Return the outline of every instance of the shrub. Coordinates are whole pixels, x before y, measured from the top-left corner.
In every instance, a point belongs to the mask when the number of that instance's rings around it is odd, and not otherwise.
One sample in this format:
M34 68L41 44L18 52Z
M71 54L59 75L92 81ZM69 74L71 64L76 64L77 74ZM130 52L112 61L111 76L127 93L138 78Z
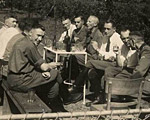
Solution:
M121 26L123 25L127 25L129 26L131 30L138 30L142 32L145 36L145 41L150 44L150 39L149 41L150 35L150 13L149 15L150 10L149 5L150 7L150 1L148 0L114 0L116 1L110 0L54 0L11 0L13 3L13 5L10 1L10 0L6 0L6 6L8 7L12 7L16 8L20 10L28 11L29 15L29 17L31 13L35 13L39 15L41 18L54 17L54 7L55 9L55 16L57 20L61 20L64 17L69 17L73 19L76 15L81 15L85 17L86 20L89 15L96 15L100 20L100 29L102 28L105 20L111 17L111 18L115 20L117 24L117 30L119 31Z

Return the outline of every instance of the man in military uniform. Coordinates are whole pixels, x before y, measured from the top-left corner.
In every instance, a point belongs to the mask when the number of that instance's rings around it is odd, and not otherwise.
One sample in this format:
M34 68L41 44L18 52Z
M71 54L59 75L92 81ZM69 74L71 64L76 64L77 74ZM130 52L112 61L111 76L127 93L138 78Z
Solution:
M132 32L130 36L130 45L132 49L136 49L136 50L138 53L138 64L133 68L126 67L121 70L122 71L114 72L115 67L108 67L105 71L105 77L115 77L121 79L125 78L134 79L132 78L146 77L148 75L150 64L149 59L150 61L150 47L147 45L145 43L143 39L144 39L142 35L140 34L142 33L136 32Z
M28 35L17 41L13 47L12 51L9 58L8 67L8 77L7 81L10 89L15 90L21 92L27 92L32 90L36 90L36 92L39 96L43 98L44 102L51 108L53 112L62 112L66 111L63 107L62 100L61 102L60 95L63 99L63 103L68 104L72 102L72 101L77 102L76 100L83 97L80 95L76 97L72 97L63 86L62 79L59 71L54 69L55 68L60 64L54 63L56 62L47 63L44 61L37 49L37 47L40 43L45 34L45 30L42 25L36 24L36 25L32 26L32 28L28 34ZM72 99L75 98L74 100Z
M145 79L144 89L143 92L147 94L150 94L150 88L149 90L150 80L149 82L150 76L150 47L144 42L144 38L140 32L132 32L130 36L131 40L130 38L130 43L129 43L132 49L136 49L136 50L138 54L138 63L134 68L124 67L122 68L124 69L122 69L115 67L108 67L105 71L105 77L113 77L118 78L124 80L124 78L134 79L142 77L146 78Z

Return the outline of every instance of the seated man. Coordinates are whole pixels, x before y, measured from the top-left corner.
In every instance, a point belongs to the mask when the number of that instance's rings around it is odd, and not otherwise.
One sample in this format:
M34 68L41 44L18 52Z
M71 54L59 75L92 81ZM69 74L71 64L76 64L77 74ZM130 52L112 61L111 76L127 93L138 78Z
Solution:
M86 26L84 24L84 20L83 16L79 16L74 19L76 27L76 28L73 32L72 37L72 41L73 45L71 46L74 46L74 51L80 51L84 50L86 37L88 30Z
M42 41L42 37L43 38L45 33L45 29L41 25L37 24L33 26L32 27L32 28L28 35L22 39L18 40L14 46L11 53L9 60L8 67L8 77L7 81L10 89L22 92L27 92L33 89L35 89L37 94L41 97L42 97L43 101L51 108L53 112L62 112L66 111L63 107L63 105L61 101L60 96L63 98L63 102L67 103L76 102L81 99L82 95L79 95L79 94L74 97L70 96L70 95L67 90L68 89L62 88L62 79L59 73L60 72L54 69L55 68L60 64L52 63L45 63L45 62L40 55L37 49L38 44Z
M29 31L33 28L32 27L36 22L31 19L29 19L25 18L25 19L20 20L18 26L18 27L21 32L15 35L11 38L7 44L3 57L3 69L2 74L5 76L7 76L8 66L8 64L7 66L9 60L10 54L12 51L12 49L15 43L20 39L21 39L27 35L28 35Z
M0 46L1 50L0 55L0 59L3 59L3 57L7 44L14 35L21 33L20 29L18 28L18 24L16 27L15 25L13 26L8 28L4 31L3 32L0 36L0 42L1 42Z
M97 46L100 47L101 45L102 40L103 36L99 29L98 28L99 21L98 17L92 15L90 16L89 16L86 25L87 23L87 32L85 35L85 31L86 32L84 29L80 29L83 30L82 32L85 37L83 36L82 35L82 38L86 40L83 40L83 41L82 45L85 50L88 54L88 60L93 59L98 59L98 53L91 43L94 42L99 45ZM85 55L75 55L75 57L77 61L77 63L80 65L81 69L82 67L81 72L85 66ZM83 82L82 80L79 80L80 78L79 76L79 79L78 78L77 76L77 79L75 81L75 85L79 84L80 81ZM78 22L81 18L80 19L78 18L74 19ZM77 30L74 30L75 33L78 29L75 29ZM78 23L75 24L78 26ZM80 37L78 38L81 38L81 35ZM79 73L82 74L82 73L83 72ZM78 36L78 34L76 35ZM83 79L85 79L84 77Z
M109 20L105 22L104 26L105 30L105 34L102 40L102 42L101 47L98 47L97 43L93 41L93 42L90 43L92 44L94 49L99 53L99 60L90 60L86 63L86 67L84 71L79 75L75 82L74 90L72 92L78 91L78 89L81 89L85 80L85 76L86 78L89 74L89 78L91 83L91 92L92 90L95 94L95 98L98 99L101 90L103 89L100 86L100 80L102 77L104 73L105 68L109 66L114 66L116 65L115 58L116 60L116 55L114 51L113 52L113 47L116 46L118 47L118 50L122 52L122 51L126 52L125 46L124 48L123 46L124 44L121 39L119 34L116 31L116 29L114 21L110 20ZM97 75L97 69L99 73ZM90 71L88 70L91 69Z
M8 32L5 32L7 29L11 27L14 28L17 26L17 21L15 16L11 15L6 15L4 18L4 24L0 30L0 40L2 43L0 45L2 50L2 54L3 52L3 42L5 42L5 36L6 35L2 35L4 34L2 33L7 34L6 36L8 36L9 32L13 32L12 33L14 32L8 30ZM0 55L0 68L1 70L2 60L1 62L2 57L3 53L1 56L1 52ZM8 40L10 39L9 37Z
M16 28L14 31L14 27L18 26L17 25L17 21L16 16L10 15L6 15L4 18L4 22L2 28L0 30L0 46L1 50L0 55L0 83L1 85L2 74L1 76L2 70L2 66L3 62L2 58L3 60L2 56L5 49L5 46L4 48L2 47L6 45L4 43L6 40L6 43L8 39L9 41L11 37L15 34L16 34L16 31L18 34L18 30ZM0 97L3 96L3 90L0 85ZM12 32L12 34L10 33L8 32ZM10 28L12 29L9 29ZM7 30L8 29L10 30Z
M149 87L145 87L150 82L148 82L149 76L150 64L149 60L150 62L150 48L149 46L145 44L143 35L139 32L132 32L130 36L131 39L129 40L128 45L129 46L133 49L135 49L138 53L138 60L139 58L137 65L134 67L128 67L128 63L127 66L122 68L116 67L108 67L105 71L105 77L113 77L118 78L124 80L124 78L134 79L142 77L144 77L146 80L144 88L144 90L150 93Z
M71 50L71 46L72 34L74 30L75 28L76 30L76 26L72 24L70 19L69 18L65 18L62 22L64 29L64 31L61 35L61 36L56 44L56 46L53 46L57 48L55 49L61 50L65 50L69 52ZM46 53L47 59L45 60L50 61L54 61L55 57L55 55L51 53L47 52Z
M84 20L83 16L77 16L76 18L75 16L74 22L75 20L76 29L73 31L71 43L71 51L75 52L76 51L85 51L85 45L86 37L88 30L86 26L84 24ZM69 57L70 61L68 62L71 62L71 68L75 68L74 69L70 69L71 71L71 77L72 79L76 79L76 75L77 77L79 73L79 64L78 64L75 56L77 55L72 55ZM70 76L66 73L69 73L69 70L65 70L67 72L65 73L67 77ZM67 69L67 67L65 68Z
M64 27L65 31L61 34L61 36L59 40L60 43L64 43L66 48L65 47L66 51L70 51L71 50L71 46L72 34L73 32L76 28L76 26L72 24L70 19L68 18L66 18L66 19L62 21L62 23Z
M86 39L84 45L85 48L87 53L88 53L88 60L93 59L98 59L98 53L91 43L94 42L99 46L97 47L100 47L102 42L103 35L102 34L98 28L99 21L98 17L94 16L90 15L92 16L89 16L86 25L87 23L87 27L88 31L86 35ZM85 66L85 62L84 55L76 55L77 60L80 65Z
M5 16L5 22L3 26L0 30L0 46L1 50L0 55L0 70L1 72L1 67L3 63L3 59L2 61L4 53L4 52L6 48L8 41L15 35L19 33L20 33L20 31L17 26L18 26L17 23L17 21L15 17L13 16L7 15L9 16Z
M4 24L0 30L0 36L3 32L4 31L8 28L12 27L16 27L17 25L17 21L16 16L10 15L6 15L4 18Z

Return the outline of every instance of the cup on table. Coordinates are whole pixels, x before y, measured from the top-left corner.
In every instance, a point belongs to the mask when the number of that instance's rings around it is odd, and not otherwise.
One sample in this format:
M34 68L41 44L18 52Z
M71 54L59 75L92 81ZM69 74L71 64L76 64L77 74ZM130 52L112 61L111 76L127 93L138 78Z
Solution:
M119 48L120 47L116 45L114 46L113 47L113 52L116 54L118 54Z
M31 89L33 90L29 90L28 93L28 98L27 102L32 103L35 101L35 90Z

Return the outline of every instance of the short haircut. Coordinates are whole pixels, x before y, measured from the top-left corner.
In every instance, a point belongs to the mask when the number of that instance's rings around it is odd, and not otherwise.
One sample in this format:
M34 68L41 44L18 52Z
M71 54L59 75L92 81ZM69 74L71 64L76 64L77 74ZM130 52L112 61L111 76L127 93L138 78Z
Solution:
M130 31L130 28L128 26L124 25L125 26L121 26L120 31L123 31L124 32L128 30Z
M71 19L68 17L63 17L62 20L62 22L66 20L69 20L71 23Z
M36 25L34 24L39 24L39 21L37 19L29 18L24 18L19 20L19 25L18 25L21 30L24 31L25 31L25 30L29 32L33 27L34 26Z
M94 21L98 26L99 22L99 18L93 15L88 16L94 18Z
M140 42L144 41L144 35L139 31L134 31L130 33L130 37L134 39L135 36L136 38L136 42Z
M5 16L4 15L4 20L8 19L9 18L13 18L17 19L17 16L14 14L9 14Z
M114 20L112 19L108 19L108 21L107 19L105 23L111 23L112 25L112 27L116 27L116 24Z
M84 17L82 16L75 16L75 18L81 18L82 21L84 21Z
M36 25L35 23L32 27L32 29L43 29L41 30L45 31L45 27L42 25L38 23Z

